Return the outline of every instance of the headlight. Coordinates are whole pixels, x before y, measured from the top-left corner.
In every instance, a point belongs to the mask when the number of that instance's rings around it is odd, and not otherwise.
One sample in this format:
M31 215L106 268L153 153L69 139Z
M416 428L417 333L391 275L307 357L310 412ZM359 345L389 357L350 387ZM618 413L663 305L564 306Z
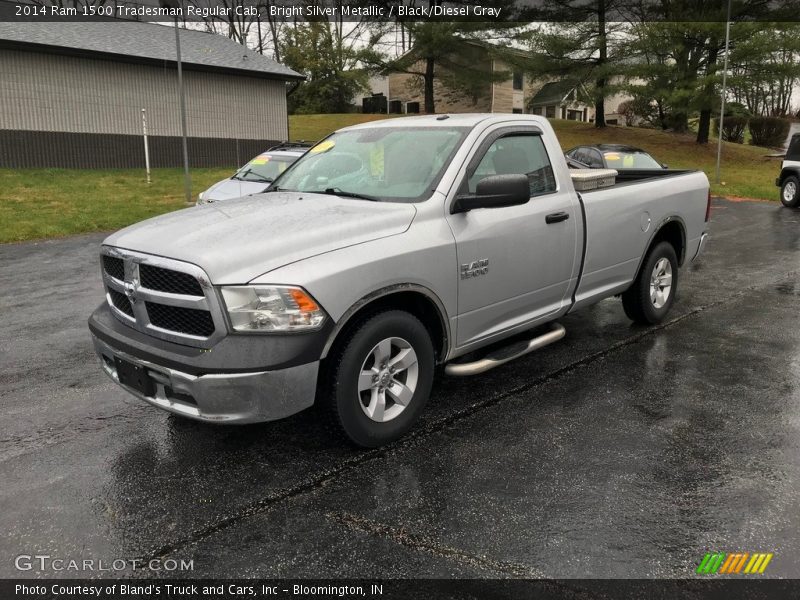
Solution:
M223 286L221 290L233 329L242 332L284 332L313 330L319 327L325 320L325 313L312 297L301 288L290 286L278 286L257 285L253 286Z

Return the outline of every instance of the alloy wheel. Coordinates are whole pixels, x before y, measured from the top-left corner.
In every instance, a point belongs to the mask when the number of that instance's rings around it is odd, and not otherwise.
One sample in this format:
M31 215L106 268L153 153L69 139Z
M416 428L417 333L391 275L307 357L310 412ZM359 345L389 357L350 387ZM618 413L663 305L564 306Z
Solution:
M360 405L364 413L372 420L378 422L386 422L395 419L407 408L415 393L419 375L419 368L417 355L410 343L400 337L390 337L381 341L373 347L363 362L358 381L358 392Z
M651 274L650 287L650 299L653 305L657 309L662 308L667 302L670 296L672 285L672 267L670 261L666 258L660 258L656 263Z

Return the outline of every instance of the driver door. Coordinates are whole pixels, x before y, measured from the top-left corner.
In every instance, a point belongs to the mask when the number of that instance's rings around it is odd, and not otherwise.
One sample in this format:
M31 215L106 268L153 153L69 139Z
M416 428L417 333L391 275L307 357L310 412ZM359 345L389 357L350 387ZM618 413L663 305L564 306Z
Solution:
M535 128L505 127L489 135L469 161L458 189L459 194L475 192L478 181L487 176L497 174L527 174L530 184L531 200L525 204L511 207L478 209L446 216L456 241L459 269L457 331L457 346L462 347L479 342L516 328L523 329L561 309L569 300L569 292L578 268L578 222L581 217L577 199L571 191L560 190L539 131Z

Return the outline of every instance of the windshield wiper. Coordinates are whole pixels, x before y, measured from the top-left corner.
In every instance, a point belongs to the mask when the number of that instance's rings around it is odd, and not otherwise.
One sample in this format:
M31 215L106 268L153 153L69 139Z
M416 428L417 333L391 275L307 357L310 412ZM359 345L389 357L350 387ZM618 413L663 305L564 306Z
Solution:
M313 192L316 193L322 193L330 195L336 195L342 197L360 199L372 201L379 201L379 198L372 196L357 193L348 191L344 191L339 188L327 188L323 191Z
M242 181L248 181L259 182L272 183L275 179L267 177L262 177L254 173L251 168L247 170L242 172L237 172L231 179ZM246 179L247 176L251 174L253 172L254 178L250 179Z

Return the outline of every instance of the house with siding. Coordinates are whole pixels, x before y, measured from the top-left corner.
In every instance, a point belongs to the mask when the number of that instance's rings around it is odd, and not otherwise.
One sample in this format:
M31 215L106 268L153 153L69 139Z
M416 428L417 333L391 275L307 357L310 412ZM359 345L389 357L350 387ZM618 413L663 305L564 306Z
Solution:
M552 119L562 119L589 122L595 122L595 109L591 96L583 82L567 78L556 81L550 81L536 85L538 90L529 100L526 111ZM617 92L605 98L605 120L608 125L626 125L625 119L619 111L620 105L632 97L624 92ZM613 78L611 83L618 86L622 82L622 78Z
M155 167L176 167L182 165L180 113L178 95L175 29L169 26L131 21L112 20L100 22L0 22L0 167L128 168L144 166L142 109L146 114L151 164ZM239 165L266 148L288 138L287 87L303 79L298 73L225 37L203 31L179 29L186 105L189 160L194 167Z
M552 81L544 84L529 101L530 113L544 116L549 119L565 119L579 121L589 121L589 114L592 109L590 105L590 96L584 85L580 82L567 79L557 81Z

